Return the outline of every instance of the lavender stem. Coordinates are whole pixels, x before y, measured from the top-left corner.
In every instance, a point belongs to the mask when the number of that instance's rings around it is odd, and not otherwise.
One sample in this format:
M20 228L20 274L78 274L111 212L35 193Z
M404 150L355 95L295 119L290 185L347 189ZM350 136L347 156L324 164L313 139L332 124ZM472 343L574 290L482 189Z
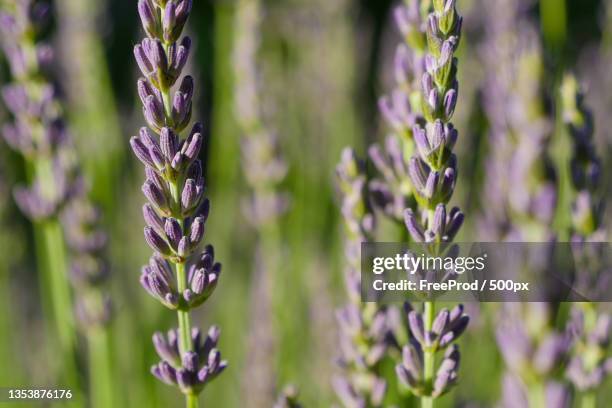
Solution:
M426 386L430 389L433 389L433 384L435 372L435 351L430 347L426 347L424 350L424 377ZM435 315L435 304L433 301L424 302L424 316L425 332L431 332ZM423 396L421 399L421 408L433 408L434 404L434 399L430 396Z
M91 394L92 407L97 408L103 408L113 406L113 396L112 373L109 334L108 330L105 328L94 327L87 335L89 358L88 356L89 368L89 375L91 379Z
M191 344L191 319L188 311L179 309L177 312L178 316L180 340L180 345L181 355L191 350L190 342ZM178 289L180 293L184 292L186 288L186 282L185 263L175 263L176 270Z
M179 308L177 311L179 327L179 342L181 354L182 355L191 350L191 321L188 309L184 310ZM187 288L187 279L184 261L175 263L177 284L178 293L183 293ZM171 196L177 205L180 206L180 193L178 183L170 183ZM166 111L168 110L169 102L165 102L170 100L169 91L162 92L164 100L164 104ZM184 219L177 219L182 230L185 224ZM197 398L196 400L196 407L197 405ZM169 113L166 114L170 117Z
M596 408L596 394L592 391L591 391L584 394L581 399L581 408Z
M53 219L44 222L40 224L42 244L43 245L47 264L45 268L49 275L49 279L51 294L51 298L53 305L53 311L61 344L66 352L73 350L76 340L75 326L71 299L72 297L68 279L66 275L67 268L66 259L66 250L62 230L57 220Z

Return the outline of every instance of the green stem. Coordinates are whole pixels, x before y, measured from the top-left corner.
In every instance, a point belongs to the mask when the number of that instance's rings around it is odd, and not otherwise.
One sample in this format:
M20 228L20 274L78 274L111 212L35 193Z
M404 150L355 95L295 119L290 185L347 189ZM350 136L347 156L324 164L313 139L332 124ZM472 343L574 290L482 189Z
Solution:
M180 340L179 344L181 355L184 355L186 352L191 350L191 324L189 311L185 309L178 309L179 334ZM185 262L175 264L176 268L178 292L182 294L187 287L187 283L185 267Z
M199 405L198 396L194 394L187 394L186 397L186 407L189 408L198 408Z
M179 330L179 349L181 356L184 356L187 351L192 351L191 328L191 320L188 307L181 306L177 311ZM179 293L182 294L187 288L187 278L185 265L185 261L174 263L176 270L177 288ZM179 183L173 181L170 185L171 194L175 203L180 207L180 198ZM187 408L198 408L198 398L196 394L185 394ZM184 220L179 218L178 220L182 229L184 226Z
M90 391L92 404L92 408L103 408L114 406L113 397L112 372L111 361L111 354L108 328L96 327L89 330L87 338L88 342L89 362Z
M587 391L589 392L584 393L581 399L581 408L596 408L597 404L596 405L596 400L597 400L595 392L591 391Z
M192 346L191 335L191 321L189 311L185 309L179 309L177 312L178 316L179 330L179 349L181 356L184 356L186 352L191 351ZM179 293L183 293L187 286L187 280L184 262L176 263L177 285ZM198 397L194 394L185 394L186 400L186 408L198 408Z
M76 359L76 335L70 284L67 275L66 251L61 226L55 218L36 225L40 232L38 236L42 242L40 243L43 266L39 269L46 275L43 279L48 285L47 289L53 312L53 320L60 343L63 366L62 378L68 388L72 389L74 396L69 406L82 406L82 398Z
M49 280L51 295L51 299L56 327L62 347L66 351L71 351L75 345L76 339L70 289L66 271L67 271L66 255L62 231L59 223L55 220L50 220L41 224L42 236L49 276Z
M425 384L428 390L428 393L431 394L433 387L433 381L435 366L435 351L430 347L425 347L424 352L424 376ZM431 331L433 324L435 312L435 304L433 301L424 302L424 315L425 333ZM423 396L421 399L421 408L433 408L435 399L430 396Z
M546 402L544 385L540 383L537 383L529 387L528 393L529 407L546 407Z

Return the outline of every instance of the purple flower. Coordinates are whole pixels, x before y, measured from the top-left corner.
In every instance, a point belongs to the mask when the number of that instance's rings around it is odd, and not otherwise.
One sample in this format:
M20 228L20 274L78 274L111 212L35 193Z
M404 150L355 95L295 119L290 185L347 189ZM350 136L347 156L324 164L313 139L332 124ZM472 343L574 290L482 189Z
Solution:
M14 189L13 195L16 203L23 213L32 220L42 222L44 229L61 221L65 241L70 251L70 275L75 294L75 312L79 321L85 328L107 324L111 316L110 300L102 289L110 274L104 258L106 236L99 226L99 213L87 197L89 193L79 167L72 141L58 107L61 103L56 90L45 71L53 56L52 49L39 38L50 12L50 6L43 2L24 0L0 9L0 40L13 76L13 82L2 87L2 98L12 117L12 121L4 125L1 132L8 145L23 156L33 171L34 176L29 186L19 186ZM55 239L63 240L61 235Z
M362 303L360 296L360 281L359 276L361 243L370 240L374 229L374 217L369 203L364 165L350 148L345 148L336 171L342 196L342 211L347 232L345 247L347 263L345 277L349 303L336 311L336 319L340 329L339 338L340 355L339 362L342 369L342 376L335 377L332 384L338 397L345 407L382 406L387 384L383 377L378 375L378 369L389 347L393 347L396 343L393 337L391 321L387 309L373 303Z
M162 361L151 369L153 374L164 382L179 387L191 406L197 405L197 397L207 383L223 371L227 363L222 360L216 346L219 331L213 328L204 343L200 343L199 330L190 327L189 311L204 303L215 289L221 272L221 263L215 262L213 246L208 245L202 253L198 249L205 237L205 225L210 209L210 203L205 197L205 185L201 162L199 157L204 141L202 126L196 122L184 138L181 134L191 122L194 81L190 75L181 76L191 49L190 37L180 37L192 7L192 0L138 0L138 12L147 37L134 47L134 55L143 77L138 80L137 88L143 107L143 114L149 128L141 128L138 136L131 137L130 144L135 155L144 164L146 177L142 190L148 201L143 208L143 216L147 225L144 230L145 239L154 252L148 265L143 267L140 281L145 290L163 305L178 312L179 328L164 340L159 334L153 338ZM188 260L195 256L196 260L189 267ZM185 337L190 331L194 334L192 340Z

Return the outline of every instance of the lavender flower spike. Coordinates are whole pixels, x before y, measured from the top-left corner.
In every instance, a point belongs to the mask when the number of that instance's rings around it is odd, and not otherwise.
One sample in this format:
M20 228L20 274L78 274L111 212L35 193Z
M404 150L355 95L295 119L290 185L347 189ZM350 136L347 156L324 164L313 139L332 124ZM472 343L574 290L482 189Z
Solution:
M109 384L110 373L100 366L108 354L108 344L97 339L93 333L107 328L111 318L111 301L104 288L110 274L104 258L106 237L99 226L99 212L89 200L87 186L79 167L76 151L64 120L61 102L48 72L53 56L52 48L39 39L52 10L47 2L32 0L11 0L0 2L0 42L9 64L13 82L2 87L2 97L14 121L4 125L0 132L9 146L22 155L30 170L29 187L19 186L14 191L14 198L21 211L34 222L37 244L42 250L41 271L52 285L42 285L51 301L53 314L62 352L66 354L66 371L76 376L76 369L71 363L77 340L75 329L81 329L89 342L90 355L101 354L88 360L92 372L89 388L96 388L100 383ZM94 405L100 405L102 401L90 401Z
M384 150L377 145L371 146L368 152L371 159L380 176L371 181L369 187L373 200L373 204L396 222L401 223L403 219L403 212L405 208L414 206L413 189L408 176L408 163L413 149L412 142L414 125L423 122L422 106L421 78L425 70L426 30L425 18L420 0L409 0L397 6L394 12L395 22L404 40L396 48L393 64L395 85L390 94L379 98L379 109L393 132L387 136Z
M199 330L191 327L190 310L204 303L215 289L221 272L221 265L214 260L214 249L210 245L200 254L198 248L204 237L205 224L209 211L209 202L204 196L205 185L199 154L203 141L202 126L196 122L183 138L180 134L188 127L191 117L194 85L192 76L181 76L191 48L191 40L186 36L181 39L182 31L192 8L192 0L138 0L138 11L147 37L134 47L134 54L143 77L138 80L138 92L143 104L143 113L149 128L141 128L139 135L132 138L130 143L136 156L145 166L146 180L142 189L149 203L142 208L146 224L144 237L154 252L148 265L143 268L141 282L146 291L166 307L178 312L179 330L171 332L166 340L159 336L155 336L156 347L162 361L152 368L153 374L166 383L177 386L186 397L187 407L197 407L199 394L205 386L224 370L227 365L216 348L219 332L216 327L210 329L207 340L202 339ZM196 261L189 268L186 261L196 255Z
M453 194L457 176L456 159L453 150L459 134L451 122L458 98L457 61L454 54L458 46L461 33L462 17L458 15L454 0L433 0L425 26L427 47L423 58L424 70L420 78L420 112L422 116L412 127L413 149L415 153L408 162L408 173L417 207L416 212L410 208L404 209L404 220L408 231L414 241L424 243L426 250L434 255L443 255L463 223L463 215L457 207L447 212L446 206ZM454 342L466 328L469 320L461 304L450 311L443 309L436 314L434 301L425 301L422 313L414 310L407 304L406 309L412 341L403 348L402 361L395 367L399 380L421 398L422 408L433 408L435 399L443 395L457 382L460 358L459 348ZM422 7L413 6L410 15L418 16ZM443 356L436 366L436 356L440 352ZM409 20L405 15L401 22ZM407 35L416 33L412 29Z
M287 211L290 195L280 187L287 173L288 167L281 155L278 137L265 118L266 102L263 97L261 78L258 62L258 52L262 28L263 6L261 0L238 0L235 4L233 65L234 75L234 115L241 132L240 136L242 173L249 189L242 201L244 217L257 235L256 253L252 278L254 283L251 288L249 314L250 328L247 343L247 361L243 371L243 393L252 406L270 406L274 403L272 391L276 380L273 371L275 356L270 352L277 344L282 345L285 339L274 329L273 316L285 307L282 302L272 302L273 293L279 291L275 283L283 272L282 254L284 245L279 223L282 215ZM288 400L282 406L293 406Z
M345 254L347 261L345 277L349 303L335 312L340 330L340 348L341 354L339 362L343 370L342 376L335 377L332 384L337 395L344 406L348 408L369 406L381 408L388 383L377 373L388 348L394 345L387 309L374 303L362 303L360 296L360 279L359 275L361 243L370 240L374 229L374 220L367 194L364 163L356 158L355 153L347 147L342 153L342 157L337 169L337 175L342 196L342 212L346 227Z
M593 267L581 267L585 265L597 265L595 261L600 255L595 251L588 250L584 243L588 241L605 241L605 232L602 227L602 200L599 195L600 183L600 164L593 141L593 121L591 113L585 108L577 79L570 75L566 75L561 86L563 118L574 145L573 154L570 165L575 198L572 211L572 237L574 254L579 271L577 282L581 290L594 290L602 276L593 271ZM571 325L574 338L574 344L565 375L582 395L585 405L589 399L595 404L596 390L612 373L612 357L609 351L610 340L612 333L612 317L607 313L599 311L599 304L586 303L572 304L571 317Z
M22 212L34 221L47 221L46 225L62 220L64 236L58 239L66 242L71 254L71 281L76 294L76 313L83 328L106 325L110 318L110 302L106 294L101 290L108 276L108 271L103 258L106 236L98 227L99 212L88 200L88 191L80 171L70 136L61 114L60 103L52 83L45 78L44 71L52 56L48 45L30 40L33 34L37 34L50 11L48 3L24 0L8 2L0 10L2 42L15 82L2 87L2 98L15 120L2 128L2 133L8 144L36 168L36 176L29 187L18 186L14 192L15 200ZM39 57L32 59L25 58L30 53ZM61 275L65 271L55 271Z
M460 359L460 353L457 345L453 344L467 328L469 318L464 312L463 306L459 305L451 310L445 309L440 310L434 319L430 330L425 329L423 314L413 309L410 303L405 303L405 310L410 332L413 338L402 350L402 362L396 366L396 372L400 381L409 387L416 396L430 396L436 398L448 392L457 381ZM444 351L443 358L432 382L428 384L425 369L425 349L433 352Z

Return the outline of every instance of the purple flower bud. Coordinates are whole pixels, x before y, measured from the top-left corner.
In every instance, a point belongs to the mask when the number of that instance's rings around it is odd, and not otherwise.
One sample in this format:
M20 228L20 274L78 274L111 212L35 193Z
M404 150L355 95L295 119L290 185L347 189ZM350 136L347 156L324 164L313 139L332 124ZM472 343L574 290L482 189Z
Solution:
M408 370L411 375L411 377L418 381L422 380L423 374L423 358L422 351L418 349L411 344L405 345L402 350L402 363L404 367Z
M449 323L449 312L447 308L443 308L437 315L433 323L432 328L433 333L439 336L444 332L446 328Z
M154 146L159 147L159 143L155 140L146 127L141 127L139 131L139 135L140 139L142 142L147 148L148 149L154 147Z
M168 203L165 195L163 191L148 178L143 185L142 190L145 196L154 207L158 209L162 213L168 213L169 211Z
M165 256L169 256L173 253L167 242L158 234L150 227L144 227L144 235L147 242L152 249L157 252Z
M190 38L186 36L183 39L180 44L174 43L170 46L169 51L169 62L171 69L171 83L174 84L174 82L180 75L187 61L189 55L191 44Z
M142 142L139 138L134 136L130 140L130 144L132 149L134 153L141 162L147 166L155 167L155 163L153 161L150 156L147 148Z
M175 42L176 40L175 32L174 27L176 23L176 4L172 1L168 1L164 9L163 14L162 20L163 34L164 40L169 43ZM178 34L180 35L180 31Z
M400 364L396 366L396 373L399 379L405 386L414 388L418 389L420 382L413 375L405 366Z
M159 36L159 27L157 13L153 4L151 4L150 0L139 0L138 5L138 10L142 25L146 32L149 37L153 38Z
M425 338L425 334L424 325L422 317L419 313L415 311L411 311L408 315L408 320L411 333L417 341L423 345L426 345Z
M196 217L191 226L190 235L190 241L192 248L198 245L202 239L204 235L205 225L205 218L200 216L201 217Z
M445 117L448 121L451 118L454 112L457 100L457 90L455 89L451 89L445 94L444 101L444 109Z
M161 151L165 157L166 161L170 162L178 150L179 141L178 137L171 128L163 127L160 134L160 143Z
M556 382L550 381L546 386L545 392L546 398L546 406L550 407L563 408L567 408L571 407L571 392L568 387L562 384Z
M155 165L154 167L158 169L159 171L163 171L165 169L166 165L166 161L164 156L160 148L156 146L153 146L149 148L149 154L151 158Z
M184 25L191 11L192 7L192 0L183 0L178 3L176 10L176 19L175 28L178 32L182 31Z
M198 156L202 143L202 137L200 133L197 133L190 135L183 146L183 154L191 161L195 160Z
M197 194L195 180L191 179L187 179L184 186L181 196L181 203L183 211L187 211L193 208L197 203L199 198Z
M199 366L198 360L198 356L195 352L189 351L184 354L182 361L182 364L185 369L191 372L195 372L198 370Z
M404 213L404 218L405 224L413 240L417 242L425 242L424 232L419 225L413 212L409 207Z
M149 60L146 54L142 45L138 43L134 48L134 52L135 58L140 69L143 74L148 78L156 71L153 66Z
M151 370L152 374L160 380L170 385L176 385L177 379L177 371L167 362L163 361L158 364L153 366Z
M163 177L159 174L158 170L152 167L146 166L145 169L145 173L146 179L153 183L156 187L164 193L167 198L168 195L168 187L167 183Z
M176 250L179 242L183 236L182 229L178 221L174 218L171 217L166 219L164 229L169 242L172 248Z
M151 128L157 132L159 132L162 127L165 126L165 115L163 107L156 99L153 95L149 95L144 102L143 113L147 122Z
M163 334L157 331L153 336L153 343L156 350L159 356L170 364L175 368L178 368L180 365L180 357L177 348L172 347L166 340Z
M181 390L189 391L196 383L196 379L193 373L185 369L182 368L176 371L176 376L177 382Z
M427 199L432 199L436 193L436 189L438 185L440 175L438 171L433 171L429 173L424 189L420 193Z
M444 230L446 226L446 207L442 204L437 204L434 214L433 223L431 227L429 228L434 234L439 235L443 235Z
M164 222L162 219L153 208L149 203L143 205L143 217L147 225L151 227L159 234L164 234Z
M428 179L424 169L421 163L417 158L413 157L410 160L408 164L408 170L410 178L415 188L419 191L425 190L425 186Z
M190 247L189 238L185 236L183 237L182 237L178 243L177 248L177 253L179 257L183 258L187 257L190 253Z

